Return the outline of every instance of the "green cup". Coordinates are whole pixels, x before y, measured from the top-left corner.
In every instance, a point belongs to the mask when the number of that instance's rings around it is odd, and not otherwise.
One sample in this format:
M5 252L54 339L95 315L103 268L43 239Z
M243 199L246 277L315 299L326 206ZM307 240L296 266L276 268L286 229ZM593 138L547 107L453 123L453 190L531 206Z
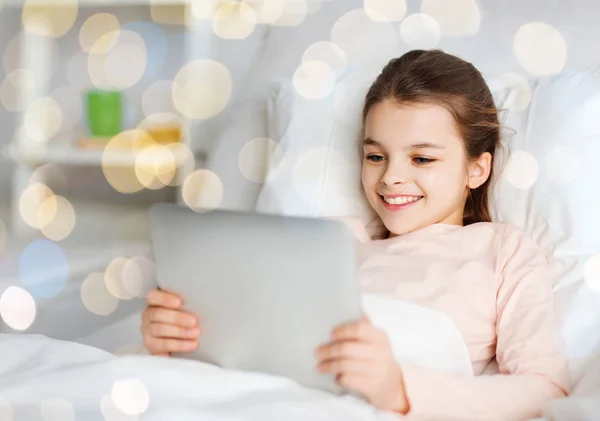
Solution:
M120 91L92 90L86 93L87 121L89 132L92 137L113 137L122 131L123 121L123 96Z

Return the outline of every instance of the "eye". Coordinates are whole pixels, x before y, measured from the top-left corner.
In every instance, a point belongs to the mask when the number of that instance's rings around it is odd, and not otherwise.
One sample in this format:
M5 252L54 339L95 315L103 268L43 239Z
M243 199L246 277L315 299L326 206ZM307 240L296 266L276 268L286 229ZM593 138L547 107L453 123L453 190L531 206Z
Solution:
M420 165L423 165L434 162L435 160L435 159L423 157L417 157L413 158L413 160L414 162Z
M371 160L373 162L380 162L385 159L385 157L381 155L369 154L371 155L367 155L366 158L367 160Z

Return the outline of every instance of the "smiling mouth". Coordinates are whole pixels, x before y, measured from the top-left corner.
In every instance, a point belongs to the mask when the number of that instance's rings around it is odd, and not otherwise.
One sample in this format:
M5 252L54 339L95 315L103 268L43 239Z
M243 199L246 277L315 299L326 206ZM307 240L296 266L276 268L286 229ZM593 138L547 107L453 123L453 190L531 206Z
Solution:
M418 202L424 196L408 196L388 197L379 195L381 200L386 208L391 209L401 209Z

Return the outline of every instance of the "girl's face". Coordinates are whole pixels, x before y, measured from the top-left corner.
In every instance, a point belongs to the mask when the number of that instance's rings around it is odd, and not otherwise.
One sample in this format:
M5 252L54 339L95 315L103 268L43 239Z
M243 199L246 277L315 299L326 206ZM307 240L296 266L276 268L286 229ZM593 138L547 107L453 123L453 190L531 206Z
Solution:
M491 166L491 154L485 153L475 161L469 161L461 138L457 130L453 116L443 106L428 104L409 104L400 106L391 101L385 101L372 106L365 123L365 139L363 145L362 184L369 202L393 237L437 223L462 225L464 209L470 188L477 188L487 180Z

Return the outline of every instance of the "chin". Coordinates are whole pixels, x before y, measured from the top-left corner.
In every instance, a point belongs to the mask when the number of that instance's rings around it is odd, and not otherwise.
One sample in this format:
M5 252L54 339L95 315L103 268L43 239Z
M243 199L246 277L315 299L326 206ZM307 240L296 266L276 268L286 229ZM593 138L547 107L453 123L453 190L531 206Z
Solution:
M427 225L427 224L412 223L395 221L390 221L382 220L387 229L391 234L391 236L398 235L402 235L419 229Z

